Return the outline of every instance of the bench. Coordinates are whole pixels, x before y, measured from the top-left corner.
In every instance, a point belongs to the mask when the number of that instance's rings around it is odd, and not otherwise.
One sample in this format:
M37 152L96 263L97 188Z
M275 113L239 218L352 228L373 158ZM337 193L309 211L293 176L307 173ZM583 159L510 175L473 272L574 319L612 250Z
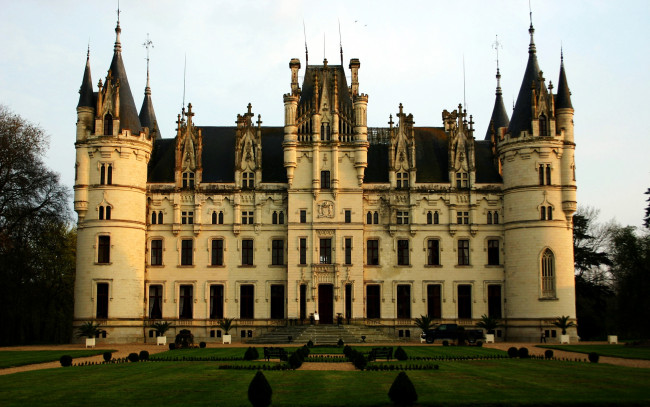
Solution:
M288 357L288 355L284 348L264 347L264 358L268 361L273 358L274 359L279 359L282 361L286 361Z
M373 348L369 354L368 359L369 361L373 361L380 358L385 359L389 362L392 357L393 351L393 347L381 347L379 348Z

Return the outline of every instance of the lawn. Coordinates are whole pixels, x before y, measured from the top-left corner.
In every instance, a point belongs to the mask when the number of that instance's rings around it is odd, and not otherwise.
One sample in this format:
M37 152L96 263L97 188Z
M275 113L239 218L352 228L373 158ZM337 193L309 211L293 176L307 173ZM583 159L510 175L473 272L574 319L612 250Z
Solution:
M542 360L499 359L473 361L439 362L440 369L433 371L406 371L419 393L419 405L586 405L629 404L648 405L650 401L647 385L650 381L650 370L599 364ZM219 370L217 364L209 362L189 362L155 363L150 362L63 368L18 373L0 377L0 406L23 406L29 405L50 406L70 405L87 406L137 405L142 407L168 405L212 406L216 405L248 406L247 387L256 372L237 370ZM264 371L273 391L273 406L377 406L390 404L386 393L398 372L392 371L367 372L357 371Z
M58 361L62 355L69 355L73 358L87 357L101 354L107 351L115 352L112 350L103 350L98 349L94 350L60 350L52 351L48 350L38 351L0 351L0 368L7 368L39 363Z
M614 344L610 345L602 344L604 345L541 345L540 347L588 354L591 352L595 352L602 356L607 356L631 359L639 359L650 360L650 348L646 347L627 347L623 345Z

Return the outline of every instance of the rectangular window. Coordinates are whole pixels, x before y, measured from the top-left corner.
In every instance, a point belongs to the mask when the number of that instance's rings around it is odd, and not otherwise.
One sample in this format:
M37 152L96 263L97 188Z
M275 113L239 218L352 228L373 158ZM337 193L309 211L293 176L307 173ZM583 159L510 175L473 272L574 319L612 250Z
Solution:
M278 285L271 285L271 306L270 315L271 319L285 319L285 304L284 285Z
M181 265L186 266L193 265L193 239L184 239L181 243Z
M472 295L471 290L472 286L464 284L462 285L458 285L458 318L463 319L471 319L472 315L472 309L471 305L472 301Z
M306 223L306 210L300 210L300 223Z
M442 301L441 292L441 284L428 284L427 287L427 311L430 318L438 319L442 319L441 310L441 305Z
M352 316L352 284L346 284L345 287L345 318L349 320Z
M345 223L351 223L351 210L345 210Z
M380 285L372 284L374 285L366 285L366 317L369 319L374 319L381 318L380 305L381 307Z
M368 240L367 243L367 265L379 265L379 249L378 240Z
M162 239L155 239L151 241L151 266L158 266L162 265L162 256L163 252Z
M321 171L321 175L320 186L321 189L330 189L330 171Z
M305 265L307 264L306 260L307 246L307 239L305 238L300 238L299 243L299 261L301 265Z
M493 239L495 240L488 240L488 265L498 265L500 264L499 253L499 240Z
M320 253L319 259L320 264L332 264L331 248L332 250L331 243L331 238L320 238L320 250L319 255Z
M216 266L220 266L224 265L223 259L224 245L223 240L219 239L214 239L211 243L211 265Z
M300 287L300 298L299 303L300 311L300 317L301 321L306 319L306 309L307 285L305 284L301 284Z
M458 265L468 265L470 264L469 259L469 240L461 239L462 240L458 240Z
M398 189L407 189L409 186L409 177L408 173L404 172L399 172L395 175L397 175L397 185L396 185Z
M457 224L468 224L469 222L469 212L465 211L457 211Z
M98 236L98 251L97 262L104 264L110 263L110 236Z
M272 265L283 265L284 263L284 241L282 240L273 240L272 243Z
M409 212L407 211L397 211L397 224L409 224Z
M407 240L398 240L397 244L398 256L398 265L409 265L409 241Z
M459 172L457 173L456 174L456 187L459 188L468 188L468 174L463 172Z
M149 285L149 319L162 319L162 285Z
M540 163L538 171L539 181L539 185L544 185L544 165Z
M193 189L194 187L194 173L190 172L184 172L182 176L182 185L183 189L188 189L186 188Z
M242 265L253 265L253 240L251 239L243 239L242 242Z
M100 319L104 319L108 318L109 291L109 283L97 283L96 287L97 291L96 300L97 298L96 309L96 318Z
M242 188L245 189L253 189L255 180L254 173L250 172L244 172L242 175Z
M254 211L242 211L242 224L251 224L251 226L254 222Z
M193 211L182 211L182 216L181 218L182 224L193 224Z
M411 285L402 284L397 286L397 318L411 318L411 298L410 291Z
M488 285L488 315L491 317L500 319L502 316L501 308L502 310L501 301L502 303L501 294L501 285Z
M210 285L210 310L209 314L210 319L224 319L224 285Z
M179 318L184 319L193 319L193 285L181 285L179 288L180 299L179 300Z
M433 239L427 240L427 265L440 265L439 246L439 240Z
M254 319L254 285L250 284L244 284L240 286L240 319Z
M352 238L345 238L345 264L347 265L351 265L352 263Z

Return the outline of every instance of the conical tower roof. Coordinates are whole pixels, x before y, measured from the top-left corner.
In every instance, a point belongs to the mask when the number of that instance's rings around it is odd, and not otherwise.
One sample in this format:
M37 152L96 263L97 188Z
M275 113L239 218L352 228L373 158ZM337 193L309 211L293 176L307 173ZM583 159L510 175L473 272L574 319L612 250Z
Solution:
M149 85L149 78L147 78L147 85L145 89L145 94L139 116L140 124L141 122L142 127L148 127L151 135L156 139L160 139L161 136L156 117L153 106L151 95L151 89Z
M571 97L571 93L568 86L563 60L563 53L561 53L561 63L559 79L558 84L558 90L557 94L555 98L555 109L566 108L572 108Z
M532 109L532 94L533 88L538 89L540 85L538 83L540 71L537 59L533 35L534 29L531 23L529 30L530 35L529 56L521 87L517 99L511 120L508 128L508 132L511 137L519 137L521 131L527 130L531 133Z
M95 107L95 99L93 89L91 74L89 59L89 49L88 51L86 64L83 77L81 86L79 92L80 96L77 108L82 107Z
M129 129L132 133L137 134L141 131L141 124L138 115L137 109L131 91L121 54L121 49L120 36L121 30L118 19L116 30L116 39L113 58L110 67L113 82L119 79L120 87L119 95L120 99L120 109L119 113L120 125L120 130Z
M509 118L507 114L503 100L501 87L500 86L500 79L501 77L499 69L497 67L497 85L495 102L492 114L488 128L486 132L485 140L491 140L491 133L492 127L495 131L501 127L508 127L510 122Z

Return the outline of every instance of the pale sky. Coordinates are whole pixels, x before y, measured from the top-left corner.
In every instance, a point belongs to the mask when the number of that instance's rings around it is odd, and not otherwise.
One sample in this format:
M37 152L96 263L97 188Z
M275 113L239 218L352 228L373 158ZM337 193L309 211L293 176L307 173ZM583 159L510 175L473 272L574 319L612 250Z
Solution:
M283 94L290 90L290 58L300 58L304 72L305 56L303 28L305 24L310 63L321 65L324 55L331 64L339 64L339 21L346 69L350 58L360 58L360 91L369 95L368 126L383 127L402 102L406 113L412 113L417 126L442 126L441 111L455 109L463 100L463 58L465 62L465 98L469 113L474 116L477 139L483 139L494 103L496 60L493 44L498 34L503 94L509 116L521 84L528 55L529 4L527 0L455 1L245 1L149 1L121 0L122 55L137 108L141 107L146 79L146 51L143 45L148 33L155 47L151 51L151 82L153 102L163 137L172 138L183 99L183 65L187 55L185 103L192 102L197 126L234 126L237 114L245 112L249 101L255 114L261 114L264 125L283 126ZM640 226L646 205L644 192L650 185L650 139L644 118L650 110L649 47L650 2L625 0L532 0L532 5L538 61L546 79L558 83L561 45L575 113L576 158L579 205L589 205L601 209L601 222L614 218L622 224ZM52 138L46 163L61 175L62 182L72 188L74 180L76 107L89 43L93 85L105 77L113 55L117 1L0 1L0 102L25 118L41 126Z

